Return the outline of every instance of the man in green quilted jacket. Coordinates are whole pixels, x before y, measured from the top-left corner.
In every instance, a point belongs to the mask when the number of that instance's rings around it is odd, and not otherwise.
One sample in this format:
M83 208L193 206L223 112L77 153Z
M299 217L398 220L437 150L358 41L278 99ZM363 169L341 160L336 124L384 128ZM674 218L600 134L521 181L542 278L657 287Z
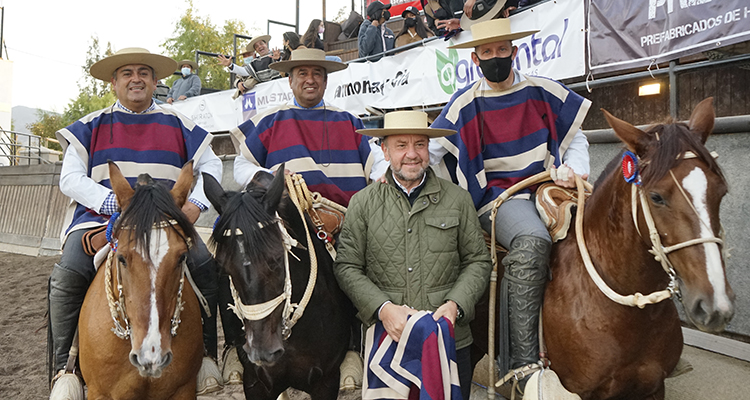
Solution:
M351 197L341 235L334 271L341 287L357 308L359 318L367 327L381 320L389 336L395 341L399 340L408 316L420 310L432 311L435 320L444 317L454 324L459 378L464 399L469 399L472 366L469 348L472 340L469 322L474 318L474 307L486 288L491 269L490 256L484 241L474 206L469 193L450 182L436 177L429 167L429 138L454 134L452 130L428 129L427 114L419 111L398 111L386 114L384 129L362 129L359 133L383 138L382 149L390 166L384 175L388 183L372 184Z

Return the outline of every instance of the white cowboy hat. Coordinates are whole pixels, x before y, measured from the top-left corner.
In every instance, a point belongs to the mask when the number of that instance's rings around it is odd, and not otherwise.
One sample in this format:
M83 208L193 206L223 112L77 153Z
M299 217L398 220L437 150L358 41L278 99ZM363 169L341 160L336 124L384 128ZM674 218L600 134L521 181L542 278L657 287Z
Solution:
M483 22L488 21L499 15L507 0L497 0L493 7L492 7L480 16L477 17L473 12L472 18L470 18L464 13L461 18L460 23L461 28L465 30L469 30L474 24Z
M301 48L293 51L292 50L290 59L286 61L281 61L270 64L269 68L288 74L294 68L300 66L319 66L325 69L327 73L339 71L348 68L347 64L340 62L326 60L324 51L316 48Z
M186 65L184 64L190 65L193 70L197 70L198 69L198 65L195 61L187 60L181 60L177 65L178 68L181 68L182 65Z
M157 79L162 79L171 75L177 68L177 62L171 58L157 54L153 54L144 48L133 47L121 49L113 55L100 60L91 66L90 73L93 77L107 82L111 81L114 72L119 68L126 65L137 64L147 65L153 69Z
M255 52L254 45L260 41L262 40L266 42L267 45L270 41L272 36L268 35L260 35L262 36L257 36L252 38L245 48L245 52L244 52L240 54L249 53L253 53Z
M447 129L428 128L428 116L426 112L409 110L407 111L395 111L385 114L384 121L384 128L368 129L360 129L355 132L375 137L384 137L392 135L412 134L419 135L424 135L433 138L455 135L456 131Z
M506 18L500 18L474 24L471 28L472 40L462 43L458 43L448 47L451 48L473 48L483 44L504 41L511 41L537 33L539 30L512 32L510 19Z

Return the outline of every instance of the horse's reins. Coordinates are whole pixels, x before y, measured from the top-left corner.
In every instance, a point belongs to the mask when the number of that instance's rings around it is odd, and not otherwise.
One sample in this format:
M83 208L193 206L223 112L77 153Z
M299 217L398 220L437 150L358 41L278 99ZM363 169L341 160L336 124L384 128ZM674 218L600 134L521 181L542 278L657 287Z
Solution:
M129 339L132 332L126 310L125 305L125 296L123 292L120 264L116 259L117 245L117 241L111 236L114 223L119 215L117 212L110 220L110 225L107 230L107 239L110 244L110 249L105 267L105 277L104 282L108 305L114 325L111 329L116 336L122 339ZM171 327L170 332L173 337L176 336L178 327L181 322L180 315L184 305L182 298L185 275L187 277L207 315L211 315L207 302L195 284L190 274L186 259L183 259L181 263L180 280L177 296L176 306L171 321ZM177 220L169 220L154 224L154 228L161 229L165 229L177 224ZM117 299L115 299L112 282L112 269L116 267L117 275L117 284L118 294ZM191 247L190 238L184 238L189 249ZM128 229L126 226L121 229ZM119 320L123 321L122 325Z
M280 228L285 249L284 255L285 269L285 277L284 292L275 298L260 304L249 305L243 304L230 276L230 286L234 304L229 306L241 320L262 320L272 313L280 304L284 303L284 308L282 312L282 334L285 340L291 335L292 328L302 316L309 302L316 283L318 265L314 247L307 224L304 212L307 206L312 207L312 197L307 188L301 175L285 175L285 180L289 196L299 213L304 225L308 246L308 251L310 259L310 273L307 285L301 301L297 304L291 303L292 289L288 255L290 254L299 260L291 251L292 247L296 247L298 243L286 230L281 219L277 215L276 222ZM268 225L259 223L261 228ZM330 243L324 240L328 248ZM335 259L335 250L332 255Z

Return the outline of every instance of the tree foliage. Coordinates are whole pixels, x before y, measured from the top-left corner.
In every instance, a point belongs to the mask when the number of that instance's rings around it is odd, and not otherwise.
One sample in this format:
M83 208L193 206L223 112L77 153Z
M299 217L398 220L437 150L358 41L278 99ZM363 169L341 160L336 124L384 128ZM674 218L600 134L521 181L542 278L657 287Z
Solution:
M168 55L177 61L184 60L195 60L195 50L215 53L232 54L233 34L239 34L246 35L246 29L245 24L237 20L226 21L222 29L218 30L208 17L201 17L197 15L191 0L189 0L187 9L175 26L173 37L168 38L162 45ZM200 77L203 87L222 90L230 88L229 73L212 57L201 56L198 61L199 68L197 73ZM179 76L175 75L167 79L166 84L170 86Z

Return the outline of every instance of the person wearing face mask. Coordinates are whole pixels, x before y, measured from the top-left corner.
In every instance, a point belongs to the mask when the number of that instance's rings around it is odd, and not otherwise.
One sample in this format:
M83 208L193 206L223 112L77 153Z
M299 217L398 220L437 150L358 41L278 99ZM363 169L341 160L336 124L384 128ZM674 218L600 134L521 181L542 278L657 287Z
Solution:
M182 100L199 95L201 88L201 81L199 76L194 73L197 71L197 63L189 60L183 60L179 62L182 78L175 81L168 93L166 102L171 104L176 100Z
M404 25L402 29L396 36L395 47L400 47L410 43L417 42L427 38L433 36L432 32L427 29L422 20L418 9L413 6L409 6L403 11L401 15L404 20Z
M588 143L580 128L591 102L557 82L547 78L523 75L511 67L519 49L510 42L539 31L512 32L510 19L501 18L475 24L471 27L472 41L451 46L455 48L475 48L470 58L481 70L484 78L456 92L431 127L457 130L457 135L437 139L430 149L435 164L445 155L447 165L458 166L451 173L452 178L471 193L484 231L491 232L490 213L493 201L512 185L545 170L554 170L557 185L575 188L575 173L587 180L589 172ZM500 377L508 371L539 361L538 332L538 317L546 282L549 276L548 265L552 241L536 210L533 200L535 187L530 187L505 201L498 209L495 226L497 241L509 252L502 262L506 269L502 284L507 298L498 299L498 304L508 304L508 314L500 317L500 332L508 332L505 336L509 351L499 350ZM525 380L520 380L519 388L525 388Z
M358 36L358 41L359 57L361 58L382 53L385 51L393 49L395 42L395 37L392 31L385 26L386 21L390 19L390 4L385 5L379 1L375 1L367 7L367 19L361 24ZM370 58L369 61L378 61L382 56Z
M239 78L235 80L234 85L237 89L232 98L236 98L240 95L252 89L257 84L282 77L278 72L268 67L273 63L281 59L281 53L279 49L270 50L268 44L271 39L271 35L262 35L252 38L241 55L244 59L244 64L241 66L234 63L228 58L220 54L217 56L218 63L226 67L228 72L236 74ZM252 57L255 53L257 57Z
M311 21L311 22L306 32L302 37L302 41L303 45L307 48L317 48L321 50L325 50L324 44L320 37L324 32L324 24L320 19L315 19Z

